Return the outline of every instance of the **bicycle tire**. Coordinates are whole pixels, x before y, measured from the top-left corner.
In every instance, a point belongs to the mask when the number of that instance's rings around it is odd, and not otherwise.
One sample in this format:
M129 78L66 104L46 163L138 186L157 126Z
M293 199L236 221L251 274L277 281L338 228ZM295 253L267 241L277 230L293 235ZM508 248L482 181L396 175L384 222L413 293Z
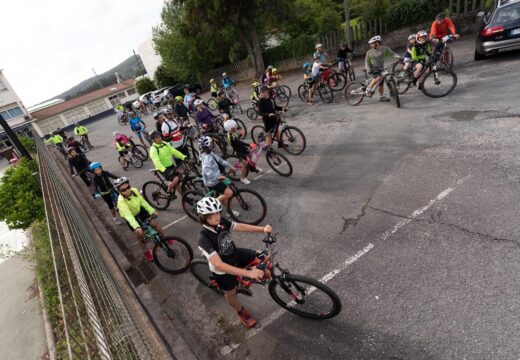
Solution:
M277 173L282 176L287 177L291 176L293 172L293 168L291 162L283 155L273 150L266 151L266 158L267 162L272 169ZM285 172L282 163L286 163L287 169Z
M149 156L148 152L145 146L137 144L136 144L133 149L133 151L134 155L140 158L143 162L147 160Z
M224 160L228 161L231 165L236 171L236 173L232 173L231 171L226 173L226 176L230 178L231 180L235 181L239 181L240 179L241 174L242 166L238 166L236 165L241 164L241 159L240 159L235 155L227 155Z
M355 81L356 78L354 69L352 65L350 65L348 70L348 74L350 79L350 81Z
M118 119L118 124L122 126L125 126L128 122L129 121L125 121L124 118L120 117Z
M342 91L345 87L347 83L347 81L346 77L343 73L333 72L329 77L327 81L327 85L334 91Z
M153 256L155 264L164 272L172 274L179 274L184 272L188 269L193 258L193 250L187 241L177 236L174 237L170 236L166 236L160 243L156 243L153 249ZM166 257L162 256L166 254Z
M120 156L118 159L118 160L120 164L124 170L127 170L129 165L130 165L128 161L126 160L125 156Z
M279 87L282 92L289 98L292 96L292 91L290 87L286 85L280 85Z
M211 98L207 101L207 105L210 110L213 111L217 110L218 106L218 103L216 99L215 98Z
M286 94L282 92L278 92L278 94L274 96L274 99L277 106L283 107L287 107L289 103L289 98Z
M422 81L421 84L422 85L421 90L425 95L434 98L438 98L443 97L451 93L455 88L457 84L457 78L456 74L452 71L445 69L437 69L437 70L429 72ZM452 82L448 90L442 91L437 93L432 91L429 87L430 87L430 83L427 79L432 79L432 75L433 77L434 85L438 85L434 74L438 75L440 74L444 76L445 74L446 79L451 78Z
M333 101L334 97L334 92L330 86L326 84L321 84L318 88L318 93L321 100L325 103L330 103Z
M131 158L131 164L136 168L141 168L143 165L143 160L140 158L134 155L132 155Z
M235 104L237 105L234 105L232 109L234 110L231 112L240 112L238 113L243 114L243 110L240 104Z
M326 285L315 279L300 275L287 273L283 278L279 277L271 281L268 287L270 295L275 302L283 308L297 315L307 318L319 320L323 320L332 318L336 316L341 312L342 306L341 301L336 293ZM298 294L291 293L289 296L283 288L282 283L290 288L294 288L297 282L299 287L304 287L307 291L305 301L314 294L313 298L317 298L321 295L331 302L330 308L323 307L323 311L310 312L299 310L297 302L293 299L299 298L300 293ZM288 296L287 301L282 298L281 295Z
M209 268L208 260L204 258L198 258L191 261L189 268L192 274L201 284L217 293L217 294L222 295L225 293L220 288L215 284L217 283L212 284L211 279L211 272Z
M400 100L399 95L395 81L392 78L386 81L387 86L389 89L389 93L391 101L395 104L397 108L400 108L401 104L400 105Z
M256 120L258 115L256 109L255 110L252 106L251 108L248 108L246 112L247 116L250 120Z
M142 190L142 194L146 201L154 208L159 210L163 210L168 208L170 204L171 200L166 188L160 183L156 181L148 181L143 185Z
M292 155L299 155L305 150L306 146L306 138L303 132L298 128L294 126L285 126L280 133L280 138L283 144L284 144L283 149L287 152Z
M444 68L450 71L452 70L453 64L453 53L450 48L445 48L441 54L440 61Z
M306 84L301 84L298 88L298 93L299 97L302 102L307 102L308 100L308 96L309 86L305 83Z
M191 190L202 192L204 192L206 189L203 182L202 178L198 176L192 175L191 175L184 177L184 178L181 184L181 193L183 194L188 191Z
M265 134L265 129L263 125L255 125L251 130L251 138L253 142L253 143L258 144L258 138L261 133Z
M267 208L266 203L263 197L257 192L253 190L247 189L237 189L234 195L230 198L228 206L228 212L230 216L235 221L252 225L256 225L263 221L267 213ZM258 204L253 204L251 200L246 200L244 195L250 194L252 198L256 198L260 204L261 210L260 215L256 216L255 214L251 216L252 219L246 217L244 214L250 214L249 210L254 210ZM238 211L240 215L234 215L232 211Z
M365 86L362 82L358 81L353 81L346 86L345 91L345 99L349 105L354 106L356 106L360 104L363 100L365 96L364 91Z
M195 190L189 190L183 194L181 202L181 206L188 217L197 222L198 222L198 215L196 209L196 203L205 196L203 193Z
M235 120L237 124L237 130L239 134L239 138L242 139L246 138L248 133L248 130L244 122L241 120L237 118L233 118L233 120Z

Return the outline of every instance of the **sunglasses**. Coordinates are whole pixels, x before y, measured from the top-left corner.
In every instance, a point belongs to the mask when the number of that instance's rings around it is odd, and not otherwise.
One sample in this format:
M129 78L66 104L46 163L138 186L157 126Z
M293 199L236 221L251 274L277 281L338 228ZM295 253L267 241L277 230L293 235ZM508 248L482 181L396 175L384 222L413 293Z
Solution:
M121 192L125 192L131 189L129 188L131 187L127 187L123 188L119 188L120 193Z

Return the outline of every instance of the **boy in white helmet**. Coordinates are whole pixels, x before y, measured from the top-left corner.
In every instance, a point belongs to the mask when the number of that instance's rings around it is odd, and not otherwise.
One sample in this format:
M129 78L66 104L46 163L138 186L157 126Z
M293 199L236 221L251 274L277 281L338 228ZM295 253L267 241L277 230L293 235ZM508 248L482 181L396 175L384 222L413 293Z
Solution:
M368 73L374 77L369 86L367 87L366 96L371 97L372 95L371 89L381 80L381 74L384 69L384 62L386 58L393 57L400 60L400 56L388 47L381 45L381 37L378 35L371 38L368 43L370 45L371 49L367 52L365 60L365 66ZM382 81L379 87L380 101L388 101L391 100L384 95L384 85Z

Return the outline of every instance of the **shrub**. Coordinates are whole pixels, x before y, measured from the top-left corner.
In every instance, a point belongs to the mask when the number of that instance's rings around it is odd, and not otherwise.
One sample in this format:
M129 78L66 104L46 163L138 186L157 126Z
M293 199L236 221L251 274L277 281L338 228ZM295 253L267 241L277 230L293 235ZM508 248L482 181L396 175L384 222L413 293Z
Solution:
M142 77L144 78L139 79L135 82L135 86L137 90L137 92L141 95L148 92L155 90L156 90L156 86L152 80L146 77Z

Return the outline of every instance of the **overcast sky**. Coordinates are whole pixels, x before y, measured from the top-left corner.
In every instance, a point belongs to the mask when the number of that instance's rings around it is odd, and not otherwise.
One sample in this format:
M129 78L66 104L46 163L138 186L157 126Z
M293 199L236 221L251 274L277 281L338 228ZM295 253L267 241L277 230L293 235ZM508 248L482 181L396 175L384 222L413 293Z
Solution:
M132 51L151 36L151 28L159 24L163 0L81 0L52 0L48 1L34 0L0 0L0 35L0 67L26 107L48 99L62 92L93 75L92 68L99 74L111 68L132 55Z

